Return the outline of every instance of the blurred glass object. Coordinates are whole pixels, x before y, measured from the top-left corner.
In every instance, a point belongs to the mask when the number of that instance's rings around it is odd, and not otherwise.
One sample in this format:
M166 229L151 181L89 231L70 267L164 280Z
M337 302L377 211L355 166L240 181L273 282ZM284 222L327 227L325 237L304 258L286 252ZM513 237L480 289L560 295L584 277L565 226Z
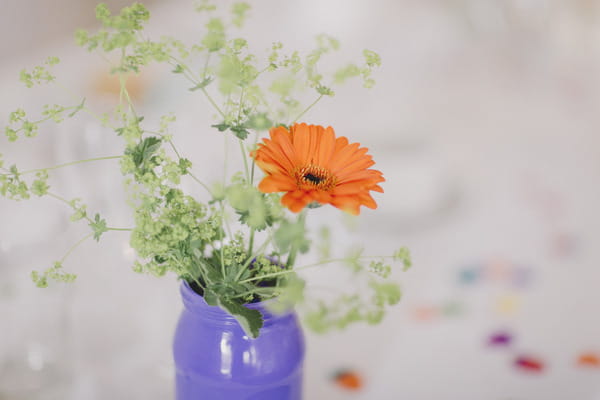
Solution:
M409 135L390 134L395 140L386 142L379 150L376 168L386 172L385 176L387 181L383 185L386 194L378 197L379 208L377 213L369 214L369 220L382 223L369 224L378 230L395 231L418 229L439 222L455 208L460 198L460 190L459 183L442 152L437 146L433 135L416 133Z
M48 256L56 245L56 235L51 235L53 242L40 242L11 249L10 253L3 251L0 255L1 272L0 285L0 315L2 315L2 328L0 332L0 399L7 398L12 400L23 399L61 399L62 388L68 384L69 368L69 336L67 308L69 292L62 285L44 289L36 288L29 275L30 270L44 267L49 261Z

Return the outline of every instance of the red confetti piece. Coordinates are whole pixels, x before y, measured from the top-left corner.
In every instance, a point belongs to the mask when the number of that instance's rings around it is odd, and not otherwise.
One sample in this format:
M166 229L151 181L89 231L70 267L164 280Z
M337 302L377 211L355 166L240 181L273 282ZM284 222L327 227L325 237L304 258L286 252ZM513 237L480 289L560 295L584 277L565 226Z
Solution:
M579 356L577 363L579 366L596 368L600 368L600 357L598 354L592 353L584 353Z
M358 372L351 370L342 370L335 374L334 379L335 383L339 386L345 389L356 391L361 389L364 384L364 380Z
M545 368L544 363L540 360L536 358L527 356L518 356L515 361L515 366L523 370L531 372L541 373Z

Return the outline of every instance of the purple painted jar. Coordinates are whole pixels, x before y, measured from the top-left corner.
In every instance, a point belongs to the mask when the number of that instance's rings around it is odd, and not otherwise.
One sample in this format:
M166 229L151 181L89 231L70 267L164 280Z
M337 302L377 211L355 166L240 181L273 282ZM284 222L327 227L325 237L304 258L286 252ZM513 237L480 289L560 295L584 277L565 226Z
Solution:
M173 347L176 372L176 400L302 400L303 363L305 350L303 333L295 313L275 315L265 311L261 303L247 304L249 308L258 309L263 313L264 323L258 338L254 339L248 337L234 318L218 307L208 305L187 283L183 282L180 289L184 305L175 334Z

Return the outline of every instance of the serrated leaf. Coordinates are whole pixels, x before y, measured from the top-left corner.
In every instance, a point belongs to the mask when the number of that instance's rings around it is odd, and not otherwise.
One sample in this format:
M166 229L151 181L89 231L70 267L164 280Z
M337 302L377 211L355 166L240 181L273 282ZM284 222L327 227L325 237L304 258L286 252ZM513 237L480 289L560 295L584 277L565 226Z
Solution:
M70 118L74 116L81 110L84 108L86 99L84 98L83 98L81 103L69 114L68 115L69 119Z
M233 316L238 322L247 335L253 338L257 338L263 325L263 321L262 314L257 310L250 309L235 301L221 298L218 299L219 306Z
M231 126L231 125L224 122L221 123L212 125L210 126L218 129L219 132L223 132L230 128Z
M93 238L98 242L102 234L108 231L106 220L100 218L100 214L99 216L98 212L95 216L94 221L90 222L89 225L92 228L93 232Z
M127 151L127 154L131 154L134 162L137 167L143 170L147 167L153 156L160 147L162 142L159 138L155 137L147 137L142 141L137 144L134 148Z
M209 85L214 79L213 77L205 77L201 82L194 86L188 89L190 91L194 91L202 89Z
M242 125L237 125L239 126L233 126L229 129L234 133L234 135L243 140L247 138L250 133L246 128L246 127Z

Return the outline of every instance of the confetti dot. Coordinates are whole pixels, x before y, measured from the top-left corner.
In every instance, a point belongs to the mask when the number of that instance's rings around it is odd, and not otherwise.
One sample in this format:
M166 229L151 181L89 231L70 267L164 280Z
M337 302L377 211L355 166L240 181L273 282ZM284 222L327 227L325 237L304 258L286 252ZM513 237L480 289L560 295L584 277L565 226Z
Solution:
M511 335L509 333L505 332L501 331L503 332L497 332L491 335L488 339L488 345L495 347L505 347L510 345L513 339Z
M505 315L512 315L517 312L521 305L521 300L519 296L512 294L506 294L508 295L503 295L499 297L496 301L495 306L495 310L499 313Z
M441 311L443 315L451 317L461 316L464 312L464 305L458 302L454 301L451 301L446 303L441 307Z
M520 288L524 288L529 287L533 279L533 272L531 268L523 266L519 266L513 269L512 276L512 284L516 287Z
M555 235L552 239L551 248L552 246L552 254L560 258L566 258L572 256L576 253L577 247L577 241L576 237L570 234L566 233L560 233Z
M413 316L416 320L421 321L429 321L433 319L437 316L438 316L438 311L435 307L429 306L418 306L420 307L416 307L413 311Z
M528 356L518 356L515 360L514 365L519 369L524 371L536 373L540 373L544 370L545 366L543 362L540 359Z
M489 281L497 282L502 281L506 281L510 275L511 265L508 261L501 259L496 259L487 263L486 268L485 276L491 280Z
M364 385L362 377L356 371L345 369L346 370L341 370L334 375L334 382L339 386L345 389L352 390L360 390Z
M480 279L481 273L479 269L475 267L469 267L463 269L459 271L459 279L460 283L465 284L474 284Z
M600 368L600 355L595 353L583 353L578 357L577 364L580 366L585 367Z

